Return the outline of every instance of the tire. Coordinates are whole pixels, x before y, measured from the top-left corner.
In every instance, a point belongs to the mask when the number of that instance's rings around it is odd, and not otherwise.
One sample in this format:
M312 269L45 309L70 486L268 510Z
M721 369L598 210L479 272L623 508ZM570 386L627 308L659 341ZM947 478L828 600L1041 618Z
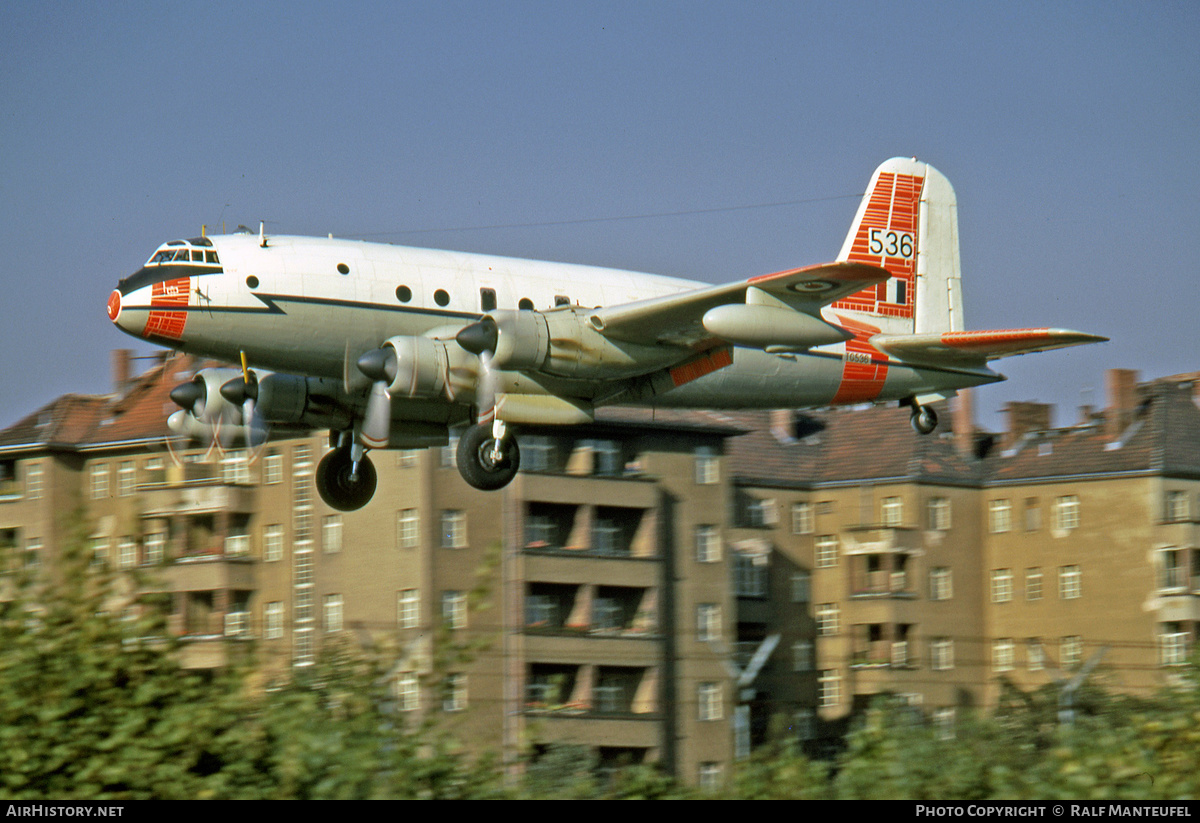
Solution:
M357 480L351 480L351 474L353 466L349 449L344 448L329 452L319 463L315 475L315 482L319 495L326 504L339 511L355 511L366 505L372 498L377 486L377 473L371 461L365 456L360 460Z
M916 432L923 435L927 435L933 432L938 423L938 417L935 411L929 407L921 406L919 407L915 406L910 421L913 428Z
M500 460L494 463L489 456L495 442L491 434L491 427L486 425L474 425L469 428L459 441L456 456L458 468L463 479L474 488L486 491L497 490L507 485L517 473L520 463L520 452L516 439L511 436L505 439Z

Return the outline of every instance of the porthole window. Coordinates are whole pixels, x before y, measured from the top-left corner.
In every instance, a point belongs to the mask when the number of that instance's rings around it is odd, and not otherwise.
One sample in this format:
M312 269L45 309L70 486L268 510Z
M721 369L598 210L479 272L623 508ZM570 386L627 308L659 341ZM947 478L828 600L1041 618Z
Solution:
M337 268L338 272L343 275L347 275L350 271L348 265L343 263L338 263Z
M448 293L442 289L438 289L434 294L434 299L438 306L446 306L450 300Z
M400 302L407 303L412 299L412 290L406 285L397 286L396 293L396 297Z
M520 298L518 305L519 310L534 310L534 305L532 300L528 298Z
M256 276L252 275L246 278L246 283L249 288L254 289L258 287L260 283L259 279Z

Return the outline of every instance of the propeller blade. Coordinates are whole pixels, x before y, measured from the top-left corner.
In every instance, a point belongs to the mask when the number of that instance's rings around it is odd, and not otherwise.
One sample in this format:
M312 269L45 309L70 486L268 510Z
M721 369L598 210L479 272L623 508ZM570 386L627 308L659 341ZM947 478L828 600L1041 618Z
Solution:
M495 405L497 397L497 387L498 377L492 365L492 353L489 349L479 353L480 369L476 393L477 423L481 425L490 425L495 418Z
M370 448L385 448L390 438L391 408L391 398L387 388L395 378L398 366L396 352L390 346L372 350L362 355L356 362L357 370L373 381L368 399L360 436L363 444Z

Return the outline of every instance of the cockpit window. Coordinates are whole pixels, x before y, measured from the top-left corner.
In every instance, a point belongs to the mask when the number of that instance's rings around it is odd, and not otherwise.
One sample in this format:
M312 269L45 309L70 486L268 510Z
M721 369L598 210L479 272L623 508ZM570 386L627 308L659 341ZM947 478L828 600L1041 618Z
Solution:
M219 265L219 261L216 251L211 248L212 244L206 237L190 241L172 241L160 247L147 262L147 266L167 264L190 263L195 263L203 265ZM193 248L197 245L209 246L209 249ZM203 239L203 243L197 242Z

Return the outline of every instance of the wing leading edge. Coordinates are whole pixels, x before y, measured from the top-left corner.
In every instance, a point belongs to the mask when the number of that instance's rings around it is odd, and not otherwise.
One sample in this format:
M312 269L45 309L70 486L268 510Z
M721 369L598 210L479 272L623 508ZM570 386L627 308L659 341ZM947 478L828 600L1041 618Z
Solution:
M818 315L820 308L836 300L888 279L888 270L863 264L840 262L794 269L755 277L739 282L704 288L596 310L590 318L593 327L611 339L643 344L669 343L679 345L693 345L714 336L703 324L704 316L712 309L725 305L754 304Z

